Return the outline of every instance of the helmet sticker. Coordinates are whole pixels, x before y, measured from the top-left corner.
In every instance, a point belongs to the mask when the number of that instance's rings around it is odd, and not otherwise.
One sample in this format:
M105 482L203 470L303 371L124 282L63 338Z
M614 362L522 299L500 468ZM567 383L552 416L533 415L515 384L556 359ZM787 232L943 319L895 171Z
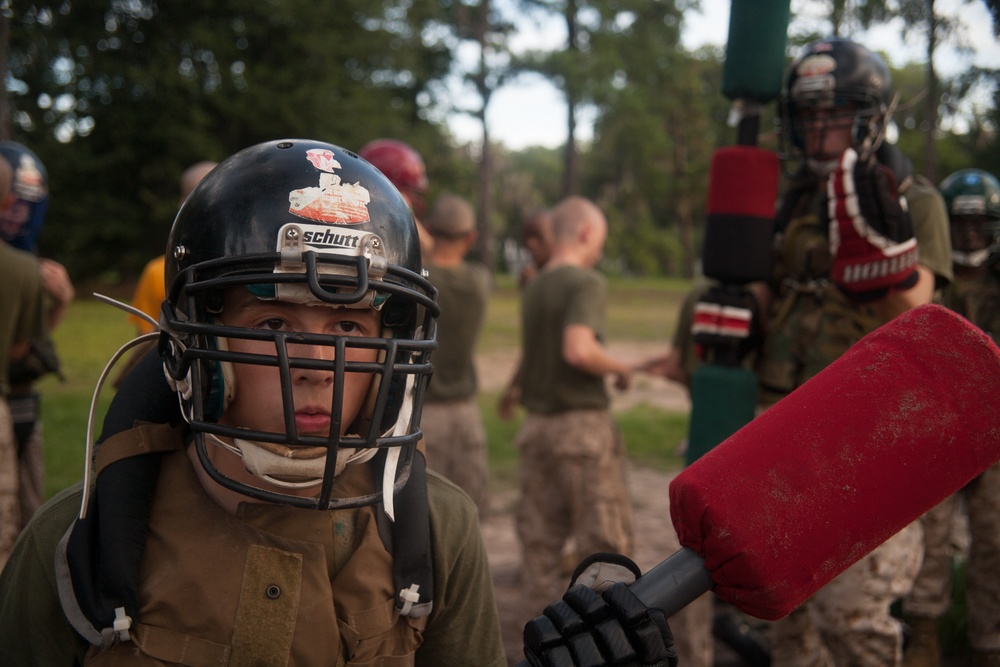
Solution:
M831 56L827 54L814 54L804 59L797 67L797 75L804 77L819 76L828 74L837 69L837 61Z
M15 179L12 190L19 199L31 202L41 201L47 194L44 178L36 162L30 155L22 154L15 172Z
M836 79L834 73L838 65L834 58L826 54L819 54L807 57L797 66L796 71L798 78L793 85L791 93L794 98L804 97L813 100L814 104L824 103L828 104L832 103L836 87Z
M342 166L335 158L333 152L327 149L312 149L306 152L306 159L322 172L319 177L319 186L297 189L289 193L289 212L297 216L314 221L341 224L353 224L366 222L370 219L367 206L370 201L369 191L359 183L343 183L340 177L333 172Z

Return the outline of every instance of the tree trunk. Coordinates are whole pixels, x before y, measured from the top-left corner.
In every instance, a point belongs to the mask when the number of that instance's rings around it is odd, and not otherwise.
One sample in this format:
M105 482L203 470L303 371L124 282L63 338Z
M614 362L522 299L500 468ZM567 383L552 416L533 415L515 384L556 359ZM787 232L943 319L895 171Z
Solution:
M481 153L477 173L477 184L476 211L479 234L478 248L479 260L492 270L494 266L494 240L491 222L492 212L492 152L486 117L488 107L492 92L489 87L487 76L488 69L487 56L488 43L486 37L489 28L490 0L481 0L476 26L476 38L480 47L480 65L476 83L482 102L479 116L483 127Z
M924 175L933 182L937 183L936 139L938 124L938 108L939 104L938 83L933 61L937 40L937 18L934 11L934 0L927 0L927 17L928 25L926 83L928 94L926 100L926 117L928 128L925 137Z
M0 75L3 81L7 81L8 71L9 33L9 19L4 13L0 18ZM11 111L5 84L0 86L0 140L9 140L11 136Z
M579 99L577 91L577 82L572 80L571 76L566 76L564 88L567 104L567 137L564 156L563 196L567 196L579 193L579 157L575 141L576 117L576 109ZM571 54L576 54L579 50L576 19L577 8L575 0L569 0L566 5L565 16L568 38L568 43L567 47Z
M693 223L693 210L694 204L688 188L677 188L677 203L675 209L678 238L681 246L681 269L683 278L692 279L695 275L695 269L697 260L694 240ZM671 124L674 129L672 133L673 151L673 180L678 183L682 183L688 168L688 152L689 148L686 135L677 129L684 127L684 123L676 122Z

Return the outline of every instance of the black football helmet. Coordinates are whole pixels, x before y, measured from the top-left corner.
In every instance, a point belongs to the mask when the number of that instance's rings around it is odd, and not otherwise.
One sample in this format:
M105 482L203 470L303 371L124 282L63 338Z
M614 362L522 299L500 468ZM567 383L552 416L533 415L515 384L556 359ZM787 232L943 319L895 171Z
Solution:
M891 76L887 65L879 55L857 43L843 38L827 38L810 43L790 66L786 74L779 112L783 139L798 153L814 166L829 162L828 156L808 155L805 139L804 116L810 110L825 110L835 117L839 111L853 117L854 147L862 158L872 155L883 141L893 108Z
M947 207L950 222L954 264L966 267L977 267L996 258L1000 245L1000 181L990 173L979 169L962 169L951 174L940 182L939 188Z
M178 393L185 419L193 430L199 459L211 477L222 485L252 498L304 507L327 509L374 504L405 483L413 451L420 437L419 420L423 394L431 372L429 357L435 343L436 291L423 275L417 233L411 212L395 187L374 166L347 149L313 140L291 139L258 144L229 157L203 179L182 205L168 238L165 277L168 294L162 313L160 350L168 380ZM243 288L258 299L378 310L382 324L379 338L226 326L220 320L224 290ZM239 363L278 368L285 430L272 432L222 424L218 421L236 392L252 390L235 386L232 370ZM297 433L292 393L292 372L304 368L329 372L335 377L328 437ZM383 456L383 490L344 498L333 482L346 464L372 460ZM359 418L341 427L344 373L367 373L373 378ZM244 467L267 484L254 486L221 473L208 454L212 446L221 446L242 456ZM268 341L274 354L248 354L229 350L233 339ZM297 346L326 346L332 351L322 358L295 356ZM376 362L350 361L348 350L377 350ZM274 489L318 489L304 495Z

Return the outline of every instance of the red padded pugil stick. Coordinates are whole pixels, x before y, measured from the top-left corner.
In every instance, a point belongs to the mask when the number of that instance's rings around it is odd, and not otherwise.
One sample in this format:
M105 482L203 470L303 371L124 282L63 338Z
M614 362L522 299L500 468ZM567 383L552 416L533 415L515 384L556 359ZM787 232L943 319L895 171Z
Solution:
M911 310L862 339L837 361L683 471L670 485L671 516L683 550L641 577L632 587L644 602L671 614L711 587L723 600L756 617L771 620L783 617L845 569L1000 459L1000 410L994 397L1000 395L1000 350L986 335L962 318L939 306L929 305Z
M705 238L702 255L704 275L724 283L740 284L765 279L769 274L774 232L774 211L778 199L779 159L776 153L758 147L741 145L717 149L713 154L708 186Z

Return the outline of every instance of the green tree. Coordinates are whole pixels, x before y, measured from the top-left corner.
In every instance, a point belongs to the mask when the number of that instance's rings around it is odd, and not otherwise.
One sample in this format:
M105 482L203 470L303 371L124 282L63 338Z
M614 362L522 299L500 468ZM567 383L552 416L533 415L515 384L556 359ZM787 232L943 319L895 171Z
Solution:
M493 155L494 147L491 141L486 118L492 95L510 75L510 60L506 42L513 28L511 24L503 19L489 0L479 0L477 5L472 6L459 3L454 6L454 24L458 38L475 42L479 55L478 61L474 67L463 73L465 81L473 87L480 103L476 108L462 110L478 119L482 129L482 139L479 147L476 189L477 226L479 231L478 252L481 261L490 265L495 253L493 221L494 163Z
M722 63L720 54L710 49L695 55L685 53L680 44L681 12L673 3L622 2L617 3L617 11L603 15L602 29L591 34L593 52L603 54L599 82L593 94L598 110L594 145L587 159L589 188L599 193L600 201L617 216L618 245L634 271L667 272L691 277L695 271L696 249L704 209L709 166L713 149L731 141L724 124L727 102L720 92Z
M577 120L581 107L593 99L593 87L599 84L601 70L609 53L595 53L591 40L593 32L601 29L607 14L617 13L618 3L605 3L592 0L521 0L522 5L562 19L566 32L566 43L564 48L552 51L536 51L527 53L515 62L520 69L539 73L549 79L565 95L567 115L567 139L564 149L562 195L580 194L581 160L577 137Z
M428 88L447 71L453 55L439 36L446 22L438 3L431 0L389 0L376 4L358 0L317 3L310 0L207 0L197 3L159 3L154 0L83 0L72 3L21 2L11 11L9 66L13 136L37 151L50 173L52 202L42 242L42 250L65 261L77 278L138 270L149 257L161 253L167 229L177 205L177 179L184 166L201 159L219 159L255 142L286 136L312 136L355 148L374 136L402 136L426 153L441 143L441 128L430 121Z
M961 21L955 16L947 16L938 11L933 0L863 0L857 4L856 11L862 26L866 28L878 23L884 23L893 18L902 18L904 34L908 34L915 29L922 33L925 43L924 84L925 88L923 120L926 124L922 165L924 174L933 181L937 181L938 171L936 148L940 124L940 109L942 102L942 88L935 66L935 55L942 42L958 40L961 30Z

